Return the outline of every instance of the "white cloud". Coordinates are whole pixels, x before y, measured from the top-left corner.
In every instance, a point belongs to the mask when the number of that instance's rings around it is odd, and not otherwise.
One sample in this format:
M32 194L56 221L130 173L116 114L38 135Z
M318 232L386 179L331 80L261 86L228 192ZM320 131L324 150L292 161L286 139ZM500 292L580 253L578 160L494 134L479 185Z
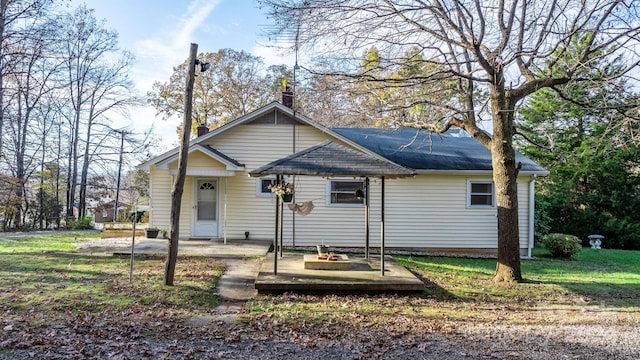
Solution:
M195 0L190 3L185 12L177 19L174 27L159 32L152 38L148 38L137 41L134 49L138 64L133 72L134 79L138 85L139 89L146 92L150 90L154 81L165 80L169 78L175 66L181 63L187 58L189 50L189 44L196 41L196 35L198 30L205 25L205 21L220 2L220 0Z
M184 13L180 15L172 26L156 32L153 37L142 39L136 42L134 48L137 63L130 73L139 92L144 96L152 89L153 83L157 81L166 82L173 72L173 68L181 63L189 56L189 44L197 41L196 36L201 27L206 26L205 21L220 2L220 0L194 0L189 5ZM129 122L139 133L153 127L153 135L160 136L162 145L157 144L161 150L177 145L176 128L181 122L180 118L173 118L165 120L155 116L155 109L149 105L132 110Z
M252 50L253 55L261 57L264 61L267 66L274 65L284 64L292 66L295 64L295 54L288 51L284 51L281 49L260 44L257 44Z
M177 37L174 40L174 48L180 47L187 43L192 41L194 32L203 25L204 22L212 11L219 5L220 0L194 0L188 7L186 13L182 16L181 23L181 27Z

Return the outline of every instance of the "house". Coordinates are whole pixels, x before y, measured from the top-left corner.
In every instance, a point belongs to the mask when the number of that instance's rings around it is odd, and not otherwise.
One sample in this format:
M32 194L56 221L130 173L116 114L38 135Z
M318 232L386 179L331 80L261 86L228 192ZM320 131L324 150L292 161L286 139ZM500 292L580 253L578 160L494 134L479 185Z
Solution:
M101 224L114 221L115 207L115 200L107 200L109 201L97 203L93 209L94 223ZM130 205L120 202L118 204L118 212L125 210Z
M497 225L494 187L492 182L491 159L489 151L472 138L449 134L439 135L413 129L386 130L380 129L327 128L277 102L268 105L209 132L202 131L189 144L187 173L180 216L180 239L195 238L274 239L276 197L268 187L276 181L273 176L255 178L247 176L250 172L274 161L329 141L364 155L416 173L414 177L386 179L385 196L385 234L387 248L395 248L495 252L497 247ZM286 246L312 246L323 243L335 247L363 247L365 234L365 179L361 177L293 176L284 179L295 185L295 203L284 207L282 243ZM142 164L138 167L150 171L150 225L164 229L170 228L170 207L172 187L178 168L178 147ZM518 183L520 246L522 255L529 255L533 242L534 183L536 176L547 175L549 171L518 153L517 160L522 163ZM377 224L381 216L381 178L372 177L370 181L369 195L371 224ZM370 226L371 238L380 237L380 226ZM310 211L296 212L303 206Z

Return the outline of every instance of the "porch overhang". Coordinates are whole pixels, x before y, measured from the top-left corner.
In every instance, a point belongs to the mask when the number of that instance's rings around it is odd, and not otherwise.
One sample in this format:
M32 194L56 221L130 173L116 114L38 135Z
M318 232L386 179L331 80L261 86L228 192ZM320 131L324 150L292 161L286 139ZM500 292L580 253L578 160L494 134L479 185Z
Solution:
M268 164L249 172L250 177L260 177L270 175L295 175L329 177L375 177L396 178L411 177L417 175L413 169L407 168L390 161L381 159L359 151L354 150L330 141L326 141L319 144Z
M365 205L366 223L365 258L369 259L369 177L377 177L381 178L381 193L380 200L381 210L380 221L381 277L385 274L384 254L385 244L385 217L384 213L385 207L385 178L403 178L415 176L416 172L412 169L404 167L393 162L358 151L352 149L330 141L326 141L317 145L272 162L250 172L248 176L259 177L276 174L278 183L286 175L332 177L365 177ZM280 208L280 198L276 197L276 205L274 248L274 275L277 275L278 241L278 234L283 225L282 220L279 216ZM282 235L280 235L280 258L282 255Z
M224 170L206 169L187 169L186 176L207 177L232 177L236 175L235 171ZM176 177L178 173L178 169L173 169L169 171L169 174Z

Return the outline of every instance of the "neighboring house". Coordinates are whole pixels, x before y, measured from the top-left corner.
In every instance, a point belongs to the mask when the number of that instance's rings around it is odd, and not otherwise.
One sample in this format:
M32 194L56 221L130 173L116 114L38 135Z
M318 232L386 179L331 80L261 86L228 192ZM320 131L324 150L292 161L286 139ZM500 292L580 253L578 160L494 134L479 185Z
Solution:
M275 195L268 189L275 177L251 178L248 173L269 163L329 140L372 157L406 167L417 173L415 177L385 180L385 231L386 247L401 248L495 252L497 245L497 225L494 187L492 182L491 159L489 151L472 138L433 134L413 129L389 130L380 129L326 128L279 103L275 102L191 140L189 149L187 172L180 216L180 238L227 238L244 239L247 231L251 238L273 239L275 230ZM298 176L287 180L294 182L296 203L313 202L313 210L305 216L297 215L284 206L284 246L311 246L323 243L335 247L364 247L365 230L364 197L355 195L357 190L364 190L364 178L327 178L307 176ZM140 164L139 168L150 171L150 225L167 230L170 226L170 208L172 188L178 168L178 148ZM517 160L522 163L518 184L520 245L522 254L527 255L533 243L533 185L536 176L547 175L548 171L518 153ZM380 237L381 195L380 178L371 178L370 192L371 246L376 247L376 239Z
M94 222L100 224L114 221L115 205L115 200L111 200L105 203L100 203L93 208L94 214ZM130 205L120 202L118 204L118 212L124 211Z

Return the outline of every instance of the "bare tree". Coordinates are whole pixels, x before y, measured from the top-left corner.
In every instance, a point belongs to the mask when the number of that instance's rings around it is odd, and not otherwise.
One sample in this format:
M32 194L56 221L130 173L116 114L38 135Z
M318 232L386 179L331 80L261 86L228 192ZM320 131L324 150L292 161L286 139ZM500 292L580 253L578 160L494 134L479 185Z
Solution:
M119 137L114 135L113 116L126 116L129 108L141 103L140 99L133 95L131 82L127 73L134 59L129 53L120 51L117 46L117 33L105 29L103 21L96 21L93 11L82 5L69 15L56 0L0 0L0 171L18 181L19 186L9 181L5 191L14 192L12 199L21 198L10 209L12 226L21 226L32 219L44 227L45 203L48 203L47 218L57 217L52 212L62 204L58 195L62 191L67 191L66 211L68 216L73 216L79 187L79 215L83 217L86 206L87 183L92 171L106 171L124 153L123 162L134 157L133 152L146 149L147 140L134 135L128 139L126 149L121 150ZM51 168L56 171L48 177L56 183L47 184L43 174L49 174ZM67 187L59 185L60 176L66 177ZM39 184L33 181L32 174L40 173ZM32 199L38 190L38 201Z
M22 26L22 20L27 19L26 23L31 24L34 18L41 17L48 9L51 4L49 0L0 0L0 160L3 156L4 132L7 102L5 98L6 96L4 92L5 88L4 82L5 76L14 73L13 62L20 57L20 52L16 52L16 48L15 43L24 40L26 36L25 30Z
M38 167L39 153L44 154L43 141L47 131L51 128L50 121L50 114L45 103L49 93L55 91L55 85L51 80L59 70L61 62L50 55L50 24L47 20L33 17L28 21L24 20L21 30L21 36L13 40L12 45L6 48L12 52L5 58L10 59L10 67L11 73L4 75L4 87L3 96L12 96L12 100L5 108L11 119L6 126L8 142L6 146L9 150L6 157L7 165L14 177L20 181L16 196L23 200L16 207L16 218L14 223L16 227L21 227L25 220L26 208L29 204L27 197L27 184L32 174Z
M78 208L80 217L85 216L85 201L88 172L92 159L93 149L98 148L111 132L105 117L118 111L123 111L129 106L138 104L140 100L131 94L132 84L126 74L133 60L131 54L118 52L117 33L104 27L104 21L97 21L92 10L81 4L68 19L62 20L59 39L60 52L66 60L66 81L70 103L70 110L67 118L70 130L70 150L68 155L67 196L66 212L68 217L72 217L79 182L80 187ZM96 127L101 127L104 131L96 134ZM78 168L80 163L79 159L82 159L82 166L79 173ZM99 123L102 118L105 123ZM81 131L85 133L81 138Z
M421 99L421 103L446 109L445 116L438 118L425 117L410 125L442 132L453 126L462 128L491 151L498 217L498 258L495 281L520 281L522 277L520 263L517 197L517 178L520 167L515 160L513 138L517 131L514 120L517 106L531 94L543 88L551 88L574 82L608 82L610 76L596 71L583 78L580 69L619 57L625 57L626 65L615 77L629 76L640 60L638 37L640 32L639 2L635 1L607 0L587 0L578 2L569 0L534 1L516 0L464 0L442 1L437 0L411 1L379 0L261 0L275 21L272 33L290 40L294 30L300 33L298 46L318 56L342 60L324 63L340 66L331 68L320 68L314 71L357 76L357 59L364 49L376 46L389 69L402 67L403 53L415 47L426 65L423 72L406 77L380 78L368 73L370 80L379 82L383 86L416 86L427 84L437 86L444 76L456 82L458 95L446 101L432 101L428 96ZM571 51L571 39L576 36L584 38L584 45L577 54ZM478 102L474 94L484 89L488 94L488 102ZM492 120L491 133L484 132L480 124L482 120Z
M116 112L125 112L131 106L140 105L140 99L132 95L133 83L127 78L127 72L134 58L129 53L125 53L117 63L97 66L94 72L89 92L88 113L86 121L86 135L84 139L85 146L80 181L79 204L79 218L84 217L86 209L87 180L89 165L93 160L91 148L98 152L104 146L103 141L108 139L111 129L108 116ZM91 133L96 125L105 130L102 134ZM95 141L96 135L102 135Z

